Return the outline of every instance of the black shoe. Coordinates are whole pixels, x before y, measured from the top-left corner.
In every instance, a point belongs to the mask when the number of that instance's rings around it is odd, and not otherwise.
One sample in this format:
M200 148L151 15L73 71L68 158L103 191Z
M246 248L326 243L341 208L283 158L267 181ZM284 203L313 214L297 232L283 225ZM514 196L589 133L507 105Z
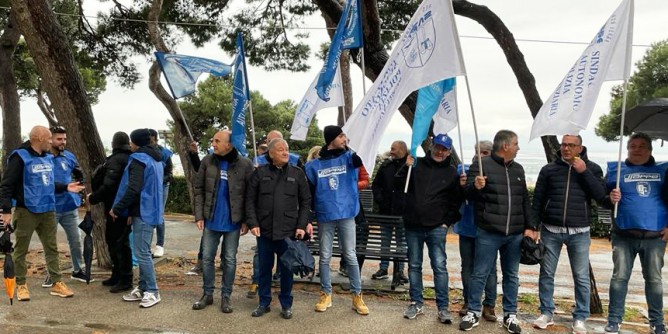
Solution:
M280 314L282 318L287 319L291 319L293 314L291 306L286 308L282 308L281 312Z
M466 316L463 317L459 325L459 329L465 331L469 331L474 327L478 326L479 324L479 317L474 313L469 311Z
M207 307L208 306L213 304L213 297L212 295L208 295L204 294L198 301L193 304L192 309L195 310L201 310Z
M272 275L272 281L280 281L281 274L279 273L281 272L277 272Z
M224 296L223 295L220 310L224 313L232 313L233 311L233 310L230 304L230 297Z
M510 314L506 316L505 316L503 320L503 325L507 330L509 333L516 334L520 334L521 332L521 328L519 324L519 320L518 320L516 315L514 314Z
M132 290L133 286L132 283L128 283L120 282L118 283L112 287L111 287L109 291L112 293L117 293Z
M260 317L267 313L269 313L271 310L269 306L264 306L258 305L255 310L251 313L252 317Z
M116 277L113 276L109 278L109 279L102 281L102 285L111 287L114 286L119 283L120 279Z
M379 269L378 271L373 274L372 275L372 279L376 280L387 279L388 277L388 273L386 269Z
M404 284L409 283L409 279L403 271L399 273L399 278L400 282Z

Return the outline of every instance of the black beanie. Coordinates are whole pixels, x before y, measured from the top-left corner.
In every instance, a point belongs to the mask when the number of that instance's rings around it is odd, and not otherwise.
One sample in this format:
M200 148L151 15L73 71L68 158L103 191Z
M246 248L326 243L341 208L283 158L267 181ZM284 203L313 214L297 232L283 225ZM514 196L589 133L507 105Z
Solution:
M157 140L158 136L158 132L154 129L149 129L149 132L151 136L156 138Z
M148 129L144 128L145 129L137 129L131 132L130 136L131 142L135 144L137 146L145 146L149 145L150 141L150 133Z
M327 146L338 136L343 132L341 127L334 125L328 125L323 130L325 142L325 146Z
M112 140L112 149L119 149L117 148L125 149L129 149L129 138L127 134L125 132L119 131L114 134Z

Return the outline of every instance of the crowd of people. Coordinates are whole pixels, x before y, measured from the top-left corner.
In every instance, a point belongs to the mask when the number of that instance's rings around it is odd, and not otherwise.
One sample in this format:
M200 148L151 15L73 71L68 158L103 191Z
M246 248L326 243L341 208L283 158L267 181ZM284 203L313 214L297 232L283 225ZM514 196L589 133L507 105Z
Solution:
M519 149L517 133L501 129L491 141L477 142L472 164L456 166L452 161L453 141L446 133L434 136L424 157L411 157L403 141L392 142L388 158L379 167L371 186L379 214L403 216L404 229L381 227L383 246L387 248L392 237L406 242L408 276L401 261L395 262L392 269L409 284L410 303L402 316L410 320L424 314L423 281L423 256L425 244L433 273L438 321L451 325L454 319L449 309L446 236L451 226L458 233L464 301L459 329L468 331L479 325L480 319L496 322L497 261L501 267L502 324L509 333L521 333L517 312L521 244L525 237L545 245L539 279L540 316L531 325L542 330L554 324L554 281L562 246L566 247L575 287L572 333L585 333L590 306L589 255L592 203L618 211L611 230L614 268L610 283L607 333L618 333L624 313L625 299L635 257L640 257L651 333L664 334L662 269L668 234L668 164L656 162L652 156L652 138L639 132L628 137L626 161L608 164L606 177L601 167L589 159L580 135L563 135L557 159L541 168L532 199L527 188L524 169L515 159ZM333 306L330 264L334 237L338 237L342 260L339 272L349 278L353 311L366 316L370 311L362 296L361 268L365 258L355 252L363 213L358 192L368 187L370 178L359 156L347 147L348 139L340 126L326 126L324 130L324 146L311 149L304 165L279 131L271 131L260 145L259 155L252 160L243 157L230 142L231 132L222 129L213 136L210 153L200 160L195 143L191 146L190 160L197 173L193 180L195 226L202 232L197 263L188 274L202 275L202 297L191 305L193 310L201 310L214 303L215 261L219 246L222 272L220 312L233 313L232 300L240 236L250 232L257 240L249 298L260 297L251 315L259 318L270 311L272 278L280 281L280 317L293 318L292 271L279 260L288 248L289 239L302 239L313 234L313 224L318 224L320 295L313 309L323 313ZM127 292L121 299L150 308L161 301L152 257L164 255L164 210L171 179L171 151L157 144L157 131L139 128L128 135L120 131L113 135L111 156L107 157L87 201L91 204L103 203L106 214L106 239L112 261L112 275L102 283L113 293ZM50 287L52 296L72 297L75 293L61 280L55 232L58 224L66 231L72 261L72 279L84 279L77 222L84 177L75 157L66 147L66 129L35 126L28 140L8 157L0 187L3 223L14 225L17 245L12 256L16 264L17 297L21 302L31 299L26 282L26 255L32 232L37 232L44 249L48 273L43 286ZM389 271L389 260L383 260L371 279L386 279ZM138 285L133 285L133 256L139 268ZM156 248L151 249L154 230L158 232Z

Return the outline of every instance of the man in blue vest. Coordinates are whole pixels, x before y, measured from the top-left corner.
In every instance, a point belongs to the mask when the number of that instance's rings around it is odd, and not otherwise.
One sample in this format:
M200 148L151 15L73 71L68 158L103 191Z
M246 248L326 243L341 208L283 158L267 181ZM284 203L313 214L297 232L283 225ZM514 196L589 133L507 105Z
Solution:
M17 300L22 301L28 301L30 296L26 281L26 266L25 259L33 232L37 233L43 246L47 269L53 283L50 294L62 297L72 297L73 293L61 280L56 237L57 224L55 217L56 201L55 194L66 191L77 193L85 188L77 183L62 184L54 182L54 165L53 158L49 151L51 147L51 132L44 126L34 126L30 133L29 139L9 156L0 187L0 204L2 208L2 218L5 228L12 222L15 230L16 244L12 256L14 260L17 288ZM12 215L12 200L16 201L14 214Z
M341 127L331 125L324 128L325 145L320 152L320 157L307 163L305 168L307 176L313 195L313 206L319 226L320 252L319 270L321 281L320 301L315 305L316 312L323 312L332 306L332 290L330 272L330 263L335 230L338 231L338 238L342 253L348 264L349 279L353 296L353 310L362 315L369 315L369 310L362 298L360 273L356 255L356 232L355 217L360 209L359 202L359 195L357 186L358 168L362 166L362 159L347 147L347 138Z
M618 205L617 217L613 221L611 236L614 268L610 284L608 322L605 333L618 333L625 312L625 300L635 257L639 257L645 282L645 291L651 334L665 334L662 273L668 235L668 162L657 163L652 155L652 139L644 133L633 133L627 143L628 158L621 165L621 176L618 189L616 188L617 162L608 162L607 186L610 191L610 202Z
M149 129L151 136L151 144L161 155L161 160L164 164L163 183L163 197L162 202L163 212L164 212L168 197L170 184L173 178L173 168L172 157L174 153L167 148L158 144L158 132L153 129ZM158 258L164 256L165 229L164 218L163 223L156 226L156 246L152 256Z
M69 246L72 263L72 271L71 278L82 282L86 282L86 278L83 272L82 267L83 259L79 228L78 227L79 221L78 208L81 204L81 197L77 194L68 192L56 193L56 222L61 225L66 234ZM61 126L55 126L50 128L52 135L51 155L53 155L54 165L54 177L56 183L68 184L74 181L83 183L84 176L82 171L74 154L65 149L67 142L67 134L65 128ZM49 288L53 284L48 275L41 287Z
M132 224L134 251L138 261L139 269L139 285L128 294L123 296L124 301L140 301L140 307L145 308L153 306L162 300L158 290L150 248L155 226L163 223L163 209L162 205L163 191L163 177L164 167L160 153L150 146L150 133L148 129L136 129L130 135L130 147L133 152L129 157L128 164L124 171L110 214L115 219L122 217L129 217L127 224Z

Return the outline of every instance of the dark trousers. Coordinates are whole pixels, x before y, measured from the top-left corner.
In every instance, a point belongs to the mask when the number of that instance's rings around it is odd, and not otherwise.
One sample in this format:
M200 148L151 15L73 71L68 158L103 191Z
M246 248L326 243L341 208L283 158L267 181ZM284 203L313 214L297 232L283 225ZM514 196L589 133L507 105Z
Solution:
M124 283L132 283L132 252L129 243L129 235L131 231L131 225L127 225L127 221L128 217L119 217L115 220L106 213L106 221L105 236L112 263L112 278L117 278Z
M293 299L292 293L293 279L290 268L285 267L280 260L281 257L288 247L287 242L283 240L274 241L268 238L260 237L257 240L257 244L259 263L258 294L259 294L259 305L264 306L269 306L271 302L271 293L272 271L274 263L274 253L278 256L278 265L281 269L279 300L282 308L287 308L292 307Z

